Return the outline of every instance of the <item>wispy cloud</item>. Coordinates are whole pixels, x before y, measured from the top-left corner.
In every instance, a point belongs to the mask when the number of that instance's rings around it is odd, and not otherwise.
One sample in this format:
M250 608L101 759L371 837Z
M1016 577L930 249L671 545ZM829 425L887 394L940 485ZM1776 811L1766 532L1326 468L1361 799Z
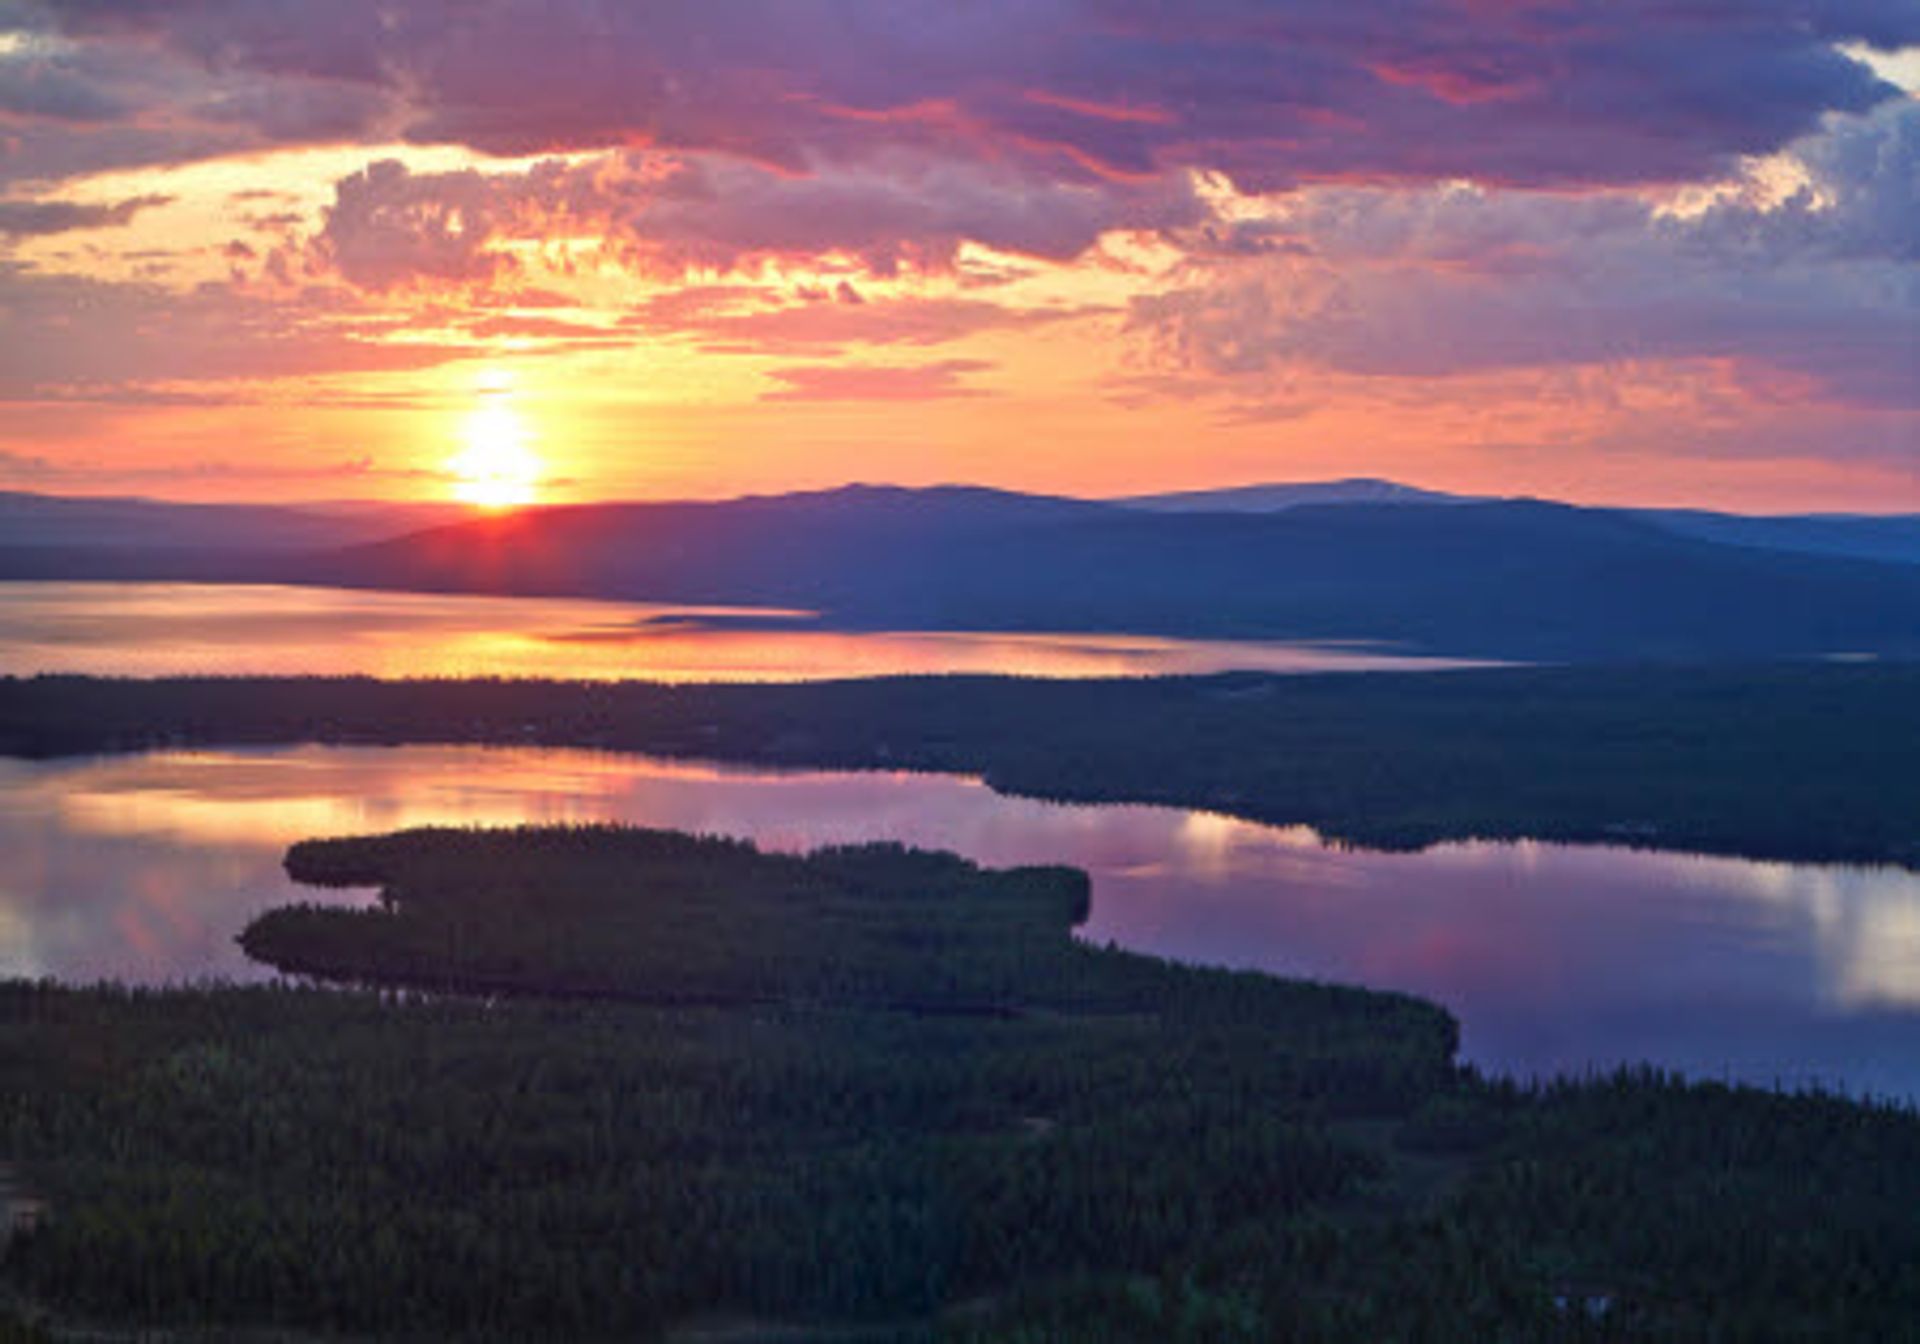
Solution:
M141 211L170 204L174 197L162 194L147 194L108 203L78 202L62 200L38 200L0 199L0 235L38 236L89 229L124 227Z
M987 395L983 389L964 383L964 377L993 367L989 362L962 359L915 365L869 365L849 363L787 367L770 370L768 376L785 386L764 394L761 400L775 402L816 401L923 401Z

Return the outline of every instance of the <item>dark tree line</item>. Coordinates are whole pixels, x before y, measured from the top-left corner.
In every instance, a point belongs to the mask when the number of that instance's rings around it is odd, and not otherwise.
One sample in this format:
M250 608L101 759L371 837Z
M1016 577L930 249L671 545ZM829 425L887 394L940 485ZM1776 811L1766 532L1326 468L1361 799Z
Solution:
M1414 847L1457 837L1523 837L1642 844L1775 858L1920 864L1920 665L1793 664L1703 667L1523 668L1415 675L1230 676L1072 683L965 677L909 678L788 686L680 686L530 682L380 682L363 679L0 679L0 754L38 756L205 744L320 743L536 743L822 767L909 768L978 774L1005 791L1080 801L1138 801L1204 807L1261 821L1310 824L1331 837L1379 847Z

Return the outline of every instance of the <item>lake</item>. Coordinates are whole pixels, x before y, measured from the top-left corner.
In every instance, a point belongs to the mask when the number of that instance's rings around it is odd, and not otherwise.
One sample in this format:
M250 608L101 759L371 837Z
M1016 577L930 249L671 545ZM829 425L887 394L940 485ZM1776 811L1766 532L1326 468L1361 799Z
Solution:
M743 836L783 850L881 837L955 850L990 865L1064 861L1092 873L1094 903L1083 937L1183 959L1413 991L1445 1004L1462 1019L1465 1057L1487 1069L1526 1076L1647 1060L1701 1077L1807 1084L1920 1100L1920 874L1898 869L1815 866L1545 843L1443 845L1417 855L1334 849L1303 828L1275 828L1173 807L1056 804L997 795L975 779L898 773L782 772L579 751L469 747L301 748L167 753L49 762L0 761L0 975L161 983L203 977L265 979L232 942L252 914L292 899L365 901L369 895L295 888L279 869L284 847L299 838L433 824L610 819Z
M1233 670L1280 672L1415 671L1489 665L1465 660L1410 656L1374 647L1270 641L1205 641L1116 634L955 632L849 632L815 628L809 612L761 608L677 606L585 600L444 595L262 585L0 582L0 674L68 673L141 677L218 674L407 677L508 677L690 681L800 681L905 674L1000 674L1062 678L1202 674Z

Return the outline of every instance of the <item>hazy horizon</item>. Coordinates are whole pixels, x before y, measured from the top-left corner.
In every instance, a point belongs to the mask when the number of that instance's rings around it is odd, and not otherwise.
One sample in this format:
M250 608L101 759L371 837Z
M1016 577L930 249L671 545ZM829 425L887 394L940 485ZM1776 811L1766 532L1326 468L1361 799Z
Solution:
M1375 484L1473 502L1535 502L1567 504L1582 508L1713 512L1755 517L1818 516L1874 518L1899 518L1920 515L1920 499L1849 508L1741 508L1718 505L1684 496L1642 499L1539 494L1522 491L1474 493L1399 478L1361 475L1304 479L1251 479L1193 486L1184 485L1096 494L1026 489L994 481L937 479L913 484L886 479L856 479L783 488L703 494L620 494L580 498L560 494L505 506L485 506L434 495L388 497L368 495L318 498L176 494L163 490L83 492L0 485L0 494L82 502L275 508L310 511L373 509L435 511L451 519L485 517L519 509L587 505L702 504L852 490L977 490L1115 504L1162 497L1224 495L1239 491L1279 490ZM1357 502L1393 503L1390 499Z

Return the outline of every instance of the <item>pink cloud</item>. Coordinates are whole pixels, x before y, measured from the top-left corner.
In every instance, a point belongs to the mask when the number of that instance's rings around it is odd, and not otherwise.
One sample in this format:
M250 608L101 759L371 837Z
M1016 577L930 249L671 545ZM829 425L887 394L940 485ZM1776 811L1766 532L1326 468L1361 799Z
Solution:
M770 370L769 376L785 385L760 399L769 402L822 401L921 401L987 395L983 390L961 382L963 376L994 367L984 361L957 359L919 365L877 365L843 364L799 366Z
M856 303L826 300L704 312L677 311L656 327L663 334L693 337L709 350L719 353L759 354L782 353L833 354L855 346L936 346L984 331L1031 328L1108 311L1086 307L1019 309L977 300L949 298L900 298ZM651 317L637 317L635 324L645 328L657 326Z
M0 400L35 399L75 386L101 391L129 385L280 378L321 373L389 371L431 367L481 352L482 347L432 342L391 342L379 324L358 322L351 311L331 312L311 301L294 306L248 297L225 286L208 285L184 294L156 286L41 275L0 267Z

